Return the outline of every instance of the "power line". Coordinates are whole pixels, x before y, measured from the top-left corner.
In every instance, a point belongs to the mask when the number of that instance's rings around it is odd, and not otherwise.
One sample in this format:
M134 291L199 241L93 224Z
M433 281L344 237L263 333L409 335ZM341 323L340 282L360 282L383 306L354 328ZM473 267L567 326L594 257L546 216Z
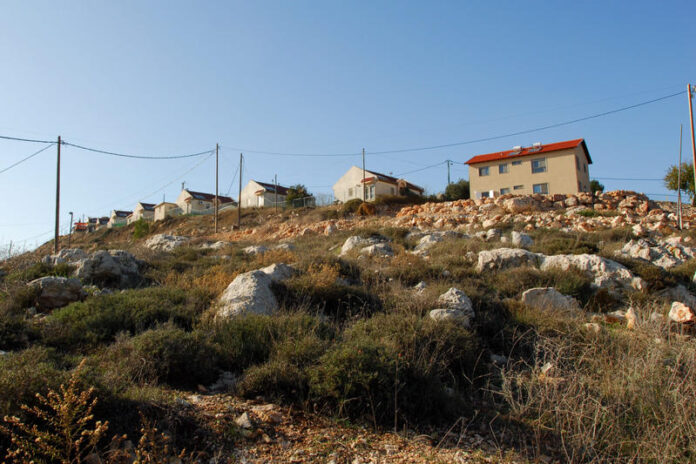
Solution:
M58 142L54 141L44 140L32 139L24 138L8 136L0 135L0 139L2 139L14 141L18 141L36 143L47 143L54 144Z
M91 152L121 157L139 159L177 159L201 156L214 152L214 150L209 150L201 152L189 154L181 155L152 156L134 155L120 153L107 151L83 146L66 142L62 142L63 145L72 147Z
M495 136L459 142L422 147L393 150L388 150L371 152L368 154L376 155L394 153L399 153L421 151L458 146L489 141L541 131L559 127L597 118L624 111L682 95L686 91L681 91L676 93L616 109L603 112L580 118L531 129Z
M419 169L409 171L400 173L396 175L396 177L400 177L404 175L413 173L418 172L440 166L446 163L448 161L443 161L436 164L431 165L423 167Z
M221 147L235 151L246 153L279 156L302 157L345 157L360 156L362 152L348 153L295 153L277 152L254 150L244 149L246 148L229 147Z
M0 174L1 174L26 161L39 154L52 146L55 142L52 142L47 145L41 149L9 166L8 167L1 170L0 169Z
M239 171L239 165L237 165L237 166L229 187L226 192L225 196L229 196L232 188L233 188L234 182Z
M617 180L638 181L664 181L664 179L654 178L625 178L603 177L592 177L593 179L602 180Z

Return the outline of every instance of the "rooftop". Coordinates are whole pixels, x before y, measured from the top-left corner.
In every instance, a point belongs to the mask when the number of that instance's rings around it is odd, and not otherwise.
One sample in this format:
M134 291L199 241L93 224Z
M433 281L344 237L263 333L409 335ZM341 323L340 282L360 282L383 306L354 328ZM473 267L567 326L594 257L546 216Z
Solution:
M523 147L519 150L514 149L500 152L497 152L475 156L468 160L465 164L475 164L480 163L520 157L537 155L541 153L546 153L574 148L580 146L582 147L587 158L588 164L593 164L584 139L576 139L574 140L566 141L537 146Z

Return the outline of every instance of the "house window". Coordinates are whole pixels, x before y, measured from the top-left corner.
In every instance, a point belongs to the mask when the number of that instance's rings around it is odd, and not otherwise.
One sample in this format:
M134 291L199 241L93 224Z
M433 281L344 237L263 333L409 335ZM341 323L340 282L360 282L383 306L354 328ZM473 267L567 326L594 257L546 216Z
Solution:
M353 188L349 188L348 191L348 197L352 197L353 195L353 190L354 192Z
M532 173L541 173L546 172L546 162L545 158L538 158L540 159L536 159L532 160Z
M524 186L522 185L516 185L512 188L515 190L520 190L524 188Z
M500 191L501 196L502 195L511 193L510 192L510 188L501 188Z
M489 174L489 167L487 166L488 167L483 167L479 168L479 176L488 176Z
M499 168L499 174L501 174L508 173L508 165L507 163L503 163L498 166Z
M548 194L548 184L546 183L542 183L540 184L534 184L533 187L533 191L534 193L543 194Z
M483 198L489 198L490 196L490 192L488 191L483 191L485 192L481 192L480 197Z
M368 198L370 199L374 199L375 197L375 187L374 185L370 185L368 191Z
M523 162L518 160L516 161L512 161L512 165L515 166L523 164L521 163Z

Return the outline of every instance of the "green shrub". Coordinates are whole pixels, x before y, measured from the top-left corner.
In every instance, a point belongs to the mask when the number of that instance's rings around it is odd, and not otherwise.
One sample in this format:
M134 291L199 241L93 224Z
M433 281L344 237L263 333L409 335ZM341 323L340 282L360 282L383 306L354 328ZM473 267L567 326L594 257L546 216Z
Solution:
M131 290L90 298L83 302L74 303L58 310L48 317L42 331L42 337L47 345L62 348L72 348L83 344L92 345L96 343L112 341L116 334L120 332L136 334L162 323L170 321L181 328L191 329L208 304L208 296L200 292L163 287L152 287L147 289Z
M322 313L341 319L346 319L357 316L368 316L381 310L382 304L378 297L365 289L332 282L325 285L317 285L312 275L304 274L275 286L276 291L283 306L287 308L307 308L313 313Z
M142 333L132 339L133 351L131 360L135 364L144 363L143 370L146 376L150 376L153 381L181 387L194 387L199 384L208 385L218 378L218 353L216 349L203 334L196 332L190 333L171 325L166 325Z
M363 202L361 199L353 199L344 203L341 210L344 216L348 214L353 214L357 212L360 206Z
M26 348L33 334L30 326L24 317L4 314L0 310L0 350L5 351Z
M141 218L134 222L133 233L133 238L138 239L144 237L148 235L150 226L148 222Z
M539 230L532 234L535 241L529 250L531 251L548 255L567 254L594 254L599 251L595 242L591 241L580 235L573 235L557 231Z
M267 400L282 401L299 401L306 398L308 387L307 377L303 370L292 364L287 364L279 360L273 360L260 365L256 365L247 369L237 386L237 391L242 397L253 398L263 395Z
M38 262L25 269L14 271L7 275L6 280L9 282L18 282L16 281L26 282L34 280L42 277L53 276L67 277L71 275L74 267L65 263L54 265L42 262Z

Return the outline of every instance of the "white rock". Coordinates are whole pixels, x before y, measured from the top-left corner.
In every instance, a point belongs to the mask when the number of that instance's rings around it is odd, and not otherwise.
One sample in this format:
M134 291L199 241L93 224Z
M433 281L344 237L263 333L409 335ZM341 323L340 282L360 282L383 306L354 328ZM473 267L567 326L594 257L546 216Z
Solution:
M244 248L243 250L246 254L253 255L262 255L268 250L265 246L261 245L254 245Z
M425 281L421 281L413 287L414 290L420 293L424 291L427 287L427 283Z
M504 200L502 205L505 210L510 213L515 214L525 212L532 211L536 209L536 201L532 198L528 196L521 196Z
M388 241L386 238L379 236L375 236L367 238L362 237L358 236L350 236L344 243L341 249L340 256L344 256L353 249L358 248L362 249L366 247L380 243L384 243Z
M289 251L293 251L295 250L295 246L291 243L290 243L284 242L286 243L281 243L276 245L271 248L277 250Z
M362 248L360 252L362 255L373 256L386 257L390 257L394 255L394 253L391 247L388 243L379 243Z
M584 329L588 331L593 333L598 334L601 332L601 328L600 324L592 322L588 323L583 324Z
M145 242L145 246L153 250L164 251L170 251L188 242L189 238L188 237L168 235L169 234L158 234L151 237Z
M298 272L293 267L283 263L276 263L259 270L265 273L270 277L272 281L276 282L280 282L290 278Z
M696 320L696 314L692 308L680 302L676 301L672 303L668 316L670 320L679 323L694 323Z
M77 267L73 274L84 282L97 284L101 286L123 288L128 288L136 286L141 282L142 278L140 272L140 268L143 263L135 258L131 253L123 250L101 250L93 253L87 258L77 262Z
M568 312L566 311L574 312L580 309L578 302L574 298L562 294L552 287L542 287L529 289L523 292L521 300L526 305L536 309Z
M565 271L574 268L579 270L585 272L588 277L593 278L595 285L602 288L614 288L619 287L632 288L640 290L644 287L644 282L635 276L624 266L614 261L596 255L583 254L579 255L558 255L548 256L543 259L540 270L552 270L557 269Z
M429 312L429 317L434 320L439 322L442 321L451 321L461 325L464 327L469 328L471 323L469 316L462 311L457 309L443 308L438 309L434 309Z
M237 276L229 285L220 297L217 312L217 317L224 318L232 317L248 313L264 315L270 315L275 313L278 308L278 302L270 288L273 281L267 273L259 270L255 270Z
M486 231L485 241L499 240L500 239L502 235L502 231L499 229L493 228Z
M478 253L478 258L477 269L479 272L486 271L496 271L511 268L524 266L537 267L543 258L543 255L532 253L526 250L520 249L501 248L492 250L484 250Z
M458 310L464 313L468 318L474 318L475 316L470 298L462 291L453 287L438 297L438 304L444 305L445 307Z
M33 280L26 285L38 289L38 307L45 309L52 309L62 307L73 302L82 300L86 295L82 288L81 282L77 278L55 277L49 276Z
M51 256L47 261L53 264L68 263L74 263L83 259L87 258L87 253L80 249L73 249L69 248L67 249L61 249L58 253Z
M248 414L245 412L239 416L235 419L235 424L239 427L245 429L251 429L253 426L249 418Z
M515 246L526 248L534 244L534 240L527 234L515 231L512 231L511 236L511 243Z

